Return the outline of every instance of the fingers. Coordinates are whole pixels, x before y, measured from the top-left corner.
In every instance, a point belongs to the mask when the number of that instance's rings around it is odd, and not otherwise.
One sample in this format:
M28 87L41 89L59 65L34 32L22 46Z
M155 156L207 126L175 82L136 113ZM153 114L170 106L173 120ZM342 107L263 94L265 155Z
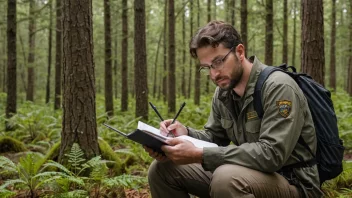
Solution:
M159 161L166 161L167 159L168 158L160 153L156 152L152 149L145 146L142 147L144 148L147 153L148 151L149 156Z

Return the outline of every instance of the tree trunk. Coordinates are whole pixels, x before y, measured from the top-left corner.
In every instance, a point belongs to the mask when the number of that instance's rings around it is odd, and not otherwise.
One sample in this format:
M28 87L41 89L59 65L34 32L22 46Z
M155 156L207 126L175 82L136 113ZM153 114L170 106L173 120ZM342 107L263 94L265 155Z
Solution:
M66 161L65 153L71 148L73 143L78 143L85 154L85 158L89 159L100 154L98 143L98 136L96 120L95 91L95 81L93 39L92 14L92 0L63 0L64 9L63 10L63 61L63 69L64 73L63 78L63 122L60 151L59 156L59 162Z
M134 10L135 18L134 20L135 32L139 34L135 34L134 39L135 59L134 64L135 72L134 70L135 78L135 83L136 105L136 117L142 117L143 120L148 120L148 96L147 67L146 44L146 36L145 29L146 31L145 14L145 0L135 0L134 5Z
M48 2L49 6L50 17L49 20L49 27L48 44L48 69L46 89L46 103L49 103L50 97L50 87L51 71L52 53L52 20L53 16L52 9L52 0L51 0Z
M213 1L214 5L213 3L214 7L213 5L214 9L214 14L213 17L214 15L214 20L216 20L217 12L216 10L217 4L216 5L217 0L215 0Z
M282 59L282 63L288 63L288 33L287 35L288 29L288 15L287 0L284 0L284 9L283 16L284 20L283 23L283 52L282 50L283 55Z
M266 9L266 17L265 36L265 64L269 65L273 65L273 0L267 0L266 3L265 7Z
M153 96L155 99L158 86L157 84L157 80L158 74L157 76L158 64L159 66L158 61L159 53L161 41L164 34L164 32L160 32L160 34L157 47L155 59L154 66L153 84Z
M294 13L293 24L294 22L293 29L293 42L292 57L292 65L295 66L296 54L296 33L297 29L296 31L297 15L297 3L296 1L298 0L293 0L294 2L294 7L293 9Z
M55 89L54 108L55 110L60 109L61 105L61 84L62 64L62 15L62 9L61 0L56 0L56 43L55 70Z
M192 66L195 68L195 76L194 91L195 89L194 94L194 103L195 105L199 105L200 103L200 72L197 72L197 65ZM200 25L200 15L199 8L200 8L199 4L199 0L197 0L197 27L201 26Z
M169 66L168 77L168 112L171 113L175 112L176 94L176 89L175 91L176 86L175 75L175 26L174 5L174 0L169 0L168 12L168 16L169 22L168 20L169 28L169 32L168 30L169 35L168 44L168 62Z
M192 69L193 61L191 57L189 60L190 61L189 64L189 72L188 87L187 98L190 98L191 92L192 76ZM193 1L190 1L190 10L189 14L190 20L190 38L192 38L193 34Z
M34 101L34 97L35 73L34 66L35 68L35 40L36 24L36 20L34 15L36 4L35 0L29 0L29 6L30 4L29 13L29 46L28 63L27 68L28 66L27 77L27 81L28 79L27 85L28 85L27 89L26 100L30 101Z
M121 111L127 111L128 109L128 5L127 0L122 0L122 34L121 55L121 87L122 85L121 92Z
M162 74L162 89L163 101L166 102L167 98L167 76L168 72L167 63L167 11L168 1L163 1L165 2L164 9L164 29L163 46L163 68L164 72Z
M184 46L182 50L182 79L181 86L182 94L185 98L187 94L186 91L186 45L186 21L185 23L186 10L184 11L182 15L183 15L182 20L182 46ZM184 0L184 3L186 3L186 0ZM208 0L208 4L209 2L211 0Z
M104 86L105 94L105 110L107 114L109 117L113 116L114 112L113 111L113 89L112 68L112 58L111 41L112 43L111 34L111 22L110 5L110 1L108 0L104 0L104 27L105 33L104 31L105 43L105 78L104 76L105 84L105 88Z
M212 17L211 16L211 0L208 0L207 3L207 22L210 22ZM210 78L208 75L206 78L206 90L205 90L207 94L210 92L210 87L209 89L210 84L209 81L210 83Z
M330 55L330 86L335 92L336 90L336 50L336 0L332 0L332 8L331 31L331 36Z
M118 41L117 30L116 28L116 33L114 39L114 64L113 69L114 75L113 79L114 83L114 98L117 99L118 97L118 78L117 74L118 66ZM119 26L118 25L118 22L117 21L115 27ZM118 16L118 13L116 13L116 16Z
M16 29L17 25L16 18L16 0L8 0L7 19L7 60L8 65L7 66L7 78L8 76L7 85L7 97L6 114L6 118L9 118L16 114L17 106L17 88L16 84L17 80L16 69ZM5 130L8 131L12 129L12 127L7 123L9 122L5 121Z
M301 25L302 33L301 41L302 51L301 59L302 71L310 75L313 79L319 83L324 86L324 66L325 62L324 51L324 40L323 17L323 4L322 0L316 0L314 1L302 1L301 4L302 21Z
M231 12L230 16L231 20L230 20L232 25L235 26L235 8L236 10L235 5L235 0L230 0L229 4L231 5L229 5L230 9L230 14Z
M352 95L352 19L351 21L350 19L349 29L350 33L349 46L349 61L348 66L349 64L347 79L347 91L351 97ZM350 0L350 11L349 18L351 19L352 17L352 0Z
M247 26L247 18L248 14L247 7L247 0L241 0L241 36L243 44L245 47L245 53L248 57L247 53L248 51L248 43Z

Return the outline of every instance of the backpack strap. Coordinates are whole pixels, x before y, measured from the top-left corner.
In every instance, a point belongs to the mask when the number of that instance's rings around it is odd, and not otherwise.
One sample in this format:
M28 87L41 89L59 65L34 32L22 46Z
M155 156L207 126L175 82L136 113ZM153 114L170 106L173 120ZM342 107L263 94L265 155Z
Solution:
M263 69L259 75L257 82L255 86L254 95L254 108L257 113L259 118L262 118L264 114L264 112L262 104L262 93L261 91L264 84L270 74L276 71L284 71L280 68L271 66L268 66L264 69ZM283 67L287 65L285 64L284 64L278 67Z

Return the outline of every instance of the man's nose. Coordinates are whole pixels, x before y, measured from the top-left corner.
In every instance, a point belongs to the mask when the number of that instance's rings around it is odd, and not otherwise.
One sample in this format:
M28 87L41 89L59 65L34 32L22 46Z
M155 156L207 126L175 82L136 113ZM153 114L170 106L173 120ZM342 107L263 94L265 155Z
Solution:
M212 67L209 72L210 72L210 76L212 80L215 80L218 75L219 77L220 71L216 69L212 69Z

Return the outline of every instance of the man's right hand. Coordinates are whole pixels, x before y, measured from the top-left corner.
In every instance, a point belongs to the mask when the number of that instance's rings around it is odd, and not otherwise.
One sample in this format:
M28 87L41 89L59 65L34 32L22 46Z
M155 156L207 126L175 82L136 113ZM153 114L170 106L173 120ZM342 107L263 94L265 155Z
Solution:
M188 131L186 127L179 122L177 121L172 124L172 119L168 119L170 120L167 120L160 122L160 131L162 135L167 136L169 132L174 134L172 135L176 136L175 137L183 135L188 135Z
M148 151L149 156L157 160L158 161L163 162L169 160L167 157L157 152L156 152L152 149L145 146L142 147L144 148L147 153Z

